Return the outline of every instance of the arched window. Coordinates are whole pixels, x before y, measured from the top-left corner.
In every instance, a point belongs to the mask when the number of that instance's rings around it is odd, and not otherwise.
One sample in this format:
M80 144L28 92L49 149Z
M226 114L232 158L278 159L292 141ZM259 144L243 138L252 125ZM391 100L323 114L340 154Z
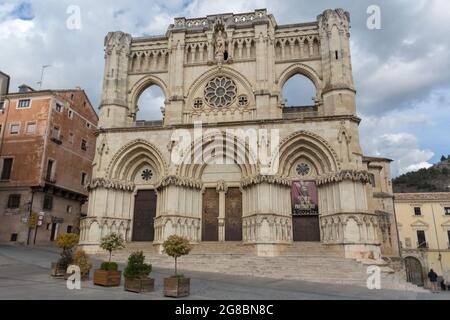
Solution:
M163 90L159 86L155 85L151 85L141 93L138 99L137 104L137 110L136 121L138 125L145 125L145 122L152 121L158 121L163 120L163 114L161 109L164 105L165 98Z
M316 89L312 81L306 77L298 74L296 74L289 79L284 85L283 90L283 95L285 107L299 107L314 106L315 104L314 100L316 96Z

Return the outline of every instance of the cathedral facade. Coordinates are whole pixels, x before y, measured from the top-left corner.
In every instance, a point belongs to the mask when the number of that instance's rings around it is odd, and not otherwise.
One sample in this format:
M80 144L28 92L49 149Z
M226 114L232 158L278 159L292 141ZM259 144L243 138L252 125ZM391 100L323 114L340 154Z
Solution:
M361 120L357 117L349 40L349 14L342 9L326 10L314 22L280 25L265 9L243 14L219 14L196 19L176 18L164 36L135 38L123 32L110 32L105 39L105 68L96 155L89 190L88 216L81 222L80 243L90 252L98 251L101 237L117 231L129 242L150 242L159 247L172 233L186 237L194 244L233 241L253 247L255 255L266 256L277 255L297 241L316 241L333 250L340 250L347 258L378 259L383 255L398 256L399 252L390 181L389 160L364 156L360 147L358 126ZM136 121L138 99L145 89L154 85L160 87L164 93L163 120L150 122ZM295 75L301 75L313 83L316 92L310 106L286 107L282 89L286 82Z

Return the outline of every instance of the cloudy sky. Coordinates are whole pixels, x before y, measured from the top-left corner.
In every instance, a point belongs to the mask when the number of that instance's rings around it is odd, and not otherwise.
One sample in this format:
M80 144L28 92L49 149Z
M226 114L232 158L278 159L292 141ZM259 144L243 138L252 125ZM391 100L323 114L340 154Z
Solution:
M42 65L53 65L46 71L43 87L48 88L72 88L78 85L85 89L94 104L98 106L103 73L103 40L108 31L121 30L137 36L163 33L176 16L197 17L215 13L252 11L257 8L266 8L274 14L279 24L313 21L324 9L342 7L351 13L352 26L351 46L355 81L358 92L358 113L363 120L361 126L361 143L366 154L394 158L393 171L394 175L429 166L442 156L450 153L450 0L410 0L360 1L343 0L339 1L259 0L168 0L142 1L42 0L38 1L0 0L0 70L12 76L12 91L23 82L36 87ZM368 30L366 23L368 18L367 9L369 5L378 5L381 9L381 30ZM78 6L81 16L81 29L68 29L67 22L73 5ZM154 89L145 96L158 110L162 103L162 99Z

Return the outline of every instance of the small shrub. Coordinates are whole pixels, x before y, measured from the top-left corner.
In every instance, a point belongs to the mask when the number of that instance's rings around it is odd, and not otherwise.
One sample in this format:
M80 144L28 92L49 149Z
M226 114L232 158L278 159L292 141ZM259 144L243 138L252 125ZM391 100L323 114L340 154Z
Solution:
M73 254L72 249L77 245L79 240L79 236L77 234L69 233L65 233L67 234L62 234L58 236L56 240L56 245L64 251L61 253L61 257L58 261L58 264L59 268L63 269L67 269L68 266L73 263Z
M152 265L148 264L145 264L145 257L142 251L138 251L140 252L135 252L130 255L128 259L128 264L124 271L124 277L128 279L144 279L148 277L152 270Z
M114 262L103 262L100 267L101 270L108 271L117 271L118 269L118 264Z
M183 276L177 274L177 259L182 256L187 255L189 254L192 249L192 248L189 243L189 240L183 237L182 237L175 235L171 235L163 244L163 252L172 257L175 259L175 272L174 276L177 277Z
M122 249L126 246L124 246L124 241L122 237L122 236L116 233L111 233L111 234L101 239L101 242L100 247L105 250L109 252L109 262L111 262L112 252L116 250Z
M84 250L80 249L79 249L75 252L74 257L74 259L73 264L77 265L80 269L82 277L88 275L91 268L92 268L92 264L90 261L89 257Z
M67 234L62 234L57 237L56 242L56 243L58 247L64 249L62 250L67 250L71 249L77 245L79 241L79 237L77 234L71 233L65 233Z

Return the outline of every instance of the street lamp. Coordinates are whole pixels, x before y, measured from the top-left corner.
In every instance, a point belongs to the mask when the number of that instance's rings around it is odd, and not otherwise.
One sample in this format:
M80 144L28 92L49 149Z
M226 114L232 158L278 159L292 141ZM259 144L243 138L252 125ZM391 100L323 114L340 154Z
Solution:
M51 65L43 65L41 71L41 76L40 81L36 84L39 84L39 88L40 90L42 89L43 79L45 69L51 67Z

